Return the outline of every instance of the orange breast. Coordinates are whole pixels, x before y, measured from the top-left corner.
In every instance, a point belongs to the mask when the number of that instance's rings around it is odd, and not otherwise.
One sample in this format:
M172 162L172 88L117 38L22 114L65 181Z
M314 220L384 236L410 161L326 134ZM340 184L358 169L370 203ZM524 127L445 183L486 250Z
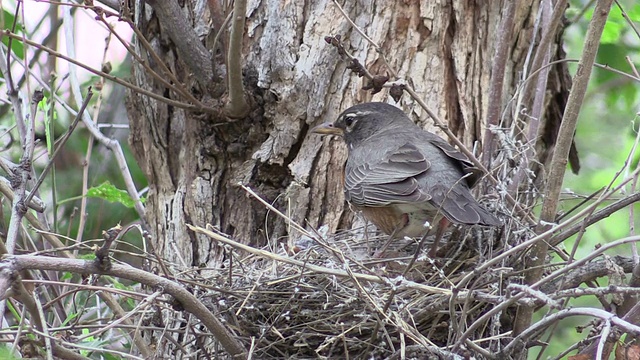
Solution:
M370 221L380 230L389 236L395 231L394 238L401 238L406 236L411 237L419 237L424 235L429 230L424 224L428 222L437 227L442 216L438 215L433 211L425 209L416 209L408 212L400 206L395 205L384 207L360 207L358 208L366 219Z
M388 235L392 234L394 230L403 228L407 225L408 217L394 207L362 207L360 209L364 217L375 225L379 229Z

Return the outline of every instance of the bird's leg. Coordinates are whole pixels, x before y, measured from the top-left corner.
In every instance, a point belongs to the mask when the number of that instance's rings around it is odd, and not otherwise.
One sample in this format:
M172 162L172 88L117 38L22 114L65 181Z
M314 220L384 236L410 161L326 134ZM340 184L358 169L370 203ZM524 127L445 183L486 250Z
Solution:
M381 249L380 249L374 253L373 258L382 258L382 256L387 249L395 238L395 236L402 227L398 225L392 232L388 237L386 242Z
M443 218L439 220L436 226L436 233L434 242L428 254L428 256L432 258L436 257L439 243L446 229L450 224L449 220L444 217Z

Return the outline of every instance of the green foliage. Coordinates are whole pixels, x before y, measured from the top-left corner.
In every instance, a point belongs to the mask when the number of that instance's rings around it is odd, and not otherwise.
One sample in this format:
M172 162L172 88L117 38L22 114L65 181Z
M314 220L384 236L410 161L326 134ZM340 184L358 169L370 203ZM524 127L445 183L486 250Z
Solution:
M73 274L68 272L64 272L61 278L61 281L66 281L72 279L73 275Z
M621 37L627 32L631 30L629 26L628 21L623 15L622 11L615 5L614 5L610 13L601 38L601 44L619 44L622 39ZM625 12L629 19L634 22L640 22L640 6L637 2L636 4L623 4ZM590 20L593 14L593 8L586 13L586 18Z
M106 181L99 185L99 186L88 189L87 196L92 197L100 198L112 202L116 202L121 204L129 208L134 208L135 202L128 194L126 190L122 190L117 188L108 181Z
M88 336L88 337L83 340L83 341L79 343L79 345L92 348L101 348L103 344L102 345L102 341L97 340L92 336ZM85 350L80 350L80 353L85 356L89 356L90 352L91 351ZM87 328L83 328L82 331L82 335L85 336L89 334L89 330Z
M94 253L87 253L85 254L80 254L79 253L78 258L83 260L92 261L96 259L96 257Z
M61 326L66 326L71 322L78 317L79 314L77 313L69 313L66 319L62 322Z
M101 356L106 360L120 360L122 359L109 353L105 353L107 352L101 354Z
M14 14L10 12L6 9L2 9L1 19L3 19L3 23L0 26L3 30L12 30L15 20ZM23 42L12 38L11 43L11 51L14 56L22 60L24 59L24 46ZM17 33L23 32L23 27L21 23L17 23L14 32ZM2 43L6 46L9 44L10 38L6 36L2 36L1 39ZM2 76L0 73L0 77Z
M12 355L9 347L4 345L0 345L0 359L9 360L20 359Z

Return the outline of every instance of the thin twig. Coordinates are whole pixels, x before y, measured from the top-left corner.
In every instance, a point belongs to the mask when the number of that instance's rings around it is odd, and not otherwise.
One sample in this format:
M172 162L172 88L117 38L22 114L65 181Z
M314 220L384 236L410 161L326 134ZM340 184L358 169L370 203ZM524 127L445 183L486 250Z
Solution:
M11 66L10 57L10 53L5 53L4 47L0 45L0 72L6 81L8 89L7 94L11 102L16 124L20 137L24 138L26 132L24 124L25 124L24 108L25 104L28 104L28 100L22 95L12 82L10 64Z
M34 296L33 298L37 308L39 316L42 322L41 328L44 335L43 338L45 346L46 352L47 360L53 360L53 348L51 340L50 334L44 313L42 305L38 297Z
M144 47L154 60L154 64L158 66L163 73L167 76L169 80L173 81L173 84L162 76L155 72L148 62L143 60L135 49L119 35L112 25L107 22L102 12L96 12L97 17L120 42L145 70L145 73L150 75L155 79L168 88L172 90L177 94L184 97L199 107L205 107L202 103L192 95L167 67L137 27L128 19L125 20L134 32L136 36L137 41ZM104 55L102 64L104 64Z
M608 338L611 331L611 321L607 320L606 319L603 330L601 331L600 338L598 342L598 345L595 360L602 360ZM607 354L606 359L610 358L609 357L609 354Z
M27 211L26 205L25 207L26 189L32 170L33 153L35 146L35 118L37 115L37 110L38 104L43 98L34 98L31 103L31 107L30 116L27 117L26 131L25 136L21 141L24 151L20 160L19 166L11 180L12 187L14 188L14 197L11 209L11 216L6 236L6 246L9 254L14 253L18 237L18 233L23 217Z
M534 284L529 286L533 289L537 289L545 283L553 280L574 269L579 267L608 250L627 243L640 241L640 236L634 236L621 239L607 244L595 250L586 257L577 261L550 274ZM525 297L526 293L518 293L507 300L488 311L474 321L460 337L453 347L456 349L480 326L491 318L491 317L504 310L518 301ZM529 325L524 331L528 331L534 327ZM610 313L606 312L608 315L612 315Z
M640 335L640 327L626 321L608 312L601 309L591 308L574 308L570 309L566 309L558 312L543 319L529 327L521 334L515 337L504 349L501 353L506 356L515 350L515 347L520 343L530 338L533 333L541 331L545 328L558 321L567 317L574 316L588 316L602 319L608 321L624 330L624 331L638 335Z
M193 105L170 99L164 97L120 79L120 78L92 68L76 60L71 56L66 56L56 51L31 40L25 39L25 44L39 48L52 55L67 61L72 64L80 67L92 73L130 89L135 92L149 97L172 106L186 110L203 112L213 114L217 114L217 110L207 107L203 108L199 106ZM11 38L16 38L22 40L20 36L13 33L8 30L2 30L0 34L7 36Z
M143 299L130 311L124 316L119 317L115 320L92 332L87 333L80 336L74 339L77 342L81 342L81 341L91 337L98 336L103 333L119 326L120 324L133 317L140 314L144 309L148 307L155 302L158 297L163 294L164 291L158 290Z
M633 20L631 20L627 13L622 6L618 0L615 0L615 2L621 12L621 13L623 17L626 21L627 23L632 29L635 33L638 38L640 39L640 32L636 26Z
M49 160L49 161L36 182L31 191L27 196L25 200L26 203L29 203L35 193L39 188L43 182L47 175L49 171L53 167L54 161L59 154L66 143L75 129L91 99L93 95L93 93L90 86L87 92L84 101L81 106L76 117L70 125L66 133L63 137L58 144L58 146Z
M546 66L549 62L552 42L556 35L556 30L563 19L568 0L561 0L557 2L549 15L546 7L550 5L550 1L546 0L541 3L543 35L534 57L533 62L529 71L533 74L526 79L523 90L519 94L519 98L516 107L516 113L518 113L522 107L522 102L527 101L533 91L535 85L535 90L532 108L529 119L529 126L526 135L526 141L532 145L527 148L524 157L525 161L532 159L534 154L534 147L537 139L541 137L542 128L540 127L547 90L547 83L550 67ZM525 163L520 168L514 176L510 190L515 191L525 176L526 172L531 164ZM532 44L536 42L532 40Z
M556 246L581 230L583 224L587 227L592 225L622 209L630 205L640 201L640 193L634 193L621 199L594 213L589 217L584 219L582 223L578 223L568 228L563 232L553 237L549 244L552 246ZM634 172L638 174L638 171Z
M117 163L127 189L128 194L134 201L134 207L140 217L141 221L146 222L145 209L142 203L129 169L126 158L118 141L114 139L111 139L102 134L87 112L83 112L82 117L83 123L95 138L112 152ZM68 52L71 57L75 57L75 46L73 34L73 19L71 15L69 7L63 7L63 12L66 46ZM72 96L77 103L83 103L79 81L76 72L76 66L69 66L69 70Z
M113 264L110 270L104 271L93 261L24 255L9 255L4 257L0 263L7 263L18 271L27 270L38 270L63 271L81 274L100 274L113 276L138 282L154 288L162 288L167 293L175 297L185 310L194 315L209 329L227 352L235 358L245 359L246 350L238 340L195 296L182 286L168 279L128 266Z

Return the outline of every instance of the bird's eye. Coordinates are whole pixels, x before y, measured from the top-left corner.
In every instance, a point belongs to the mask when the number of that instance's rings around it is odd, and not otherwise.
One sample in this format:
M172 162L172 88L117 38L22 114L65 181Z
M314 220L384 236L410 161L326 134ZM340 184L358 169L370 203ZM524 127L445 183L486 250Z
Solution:
M350 131L355 124L356 122L356 118L353 114L349 114L345 116L344 121L346 128Z

